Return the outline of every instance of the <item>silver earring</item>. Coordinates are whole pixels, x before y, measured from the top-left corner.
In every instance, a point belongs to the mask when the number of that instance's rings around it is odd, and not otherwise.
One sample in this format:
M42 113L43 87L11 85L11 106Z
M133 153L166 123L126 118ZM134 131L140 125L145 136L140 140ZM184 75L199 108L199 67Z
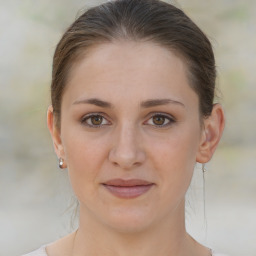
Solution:
M58 159L59 163L59 168L61 169L65 168L63 166L64 162L62 158L60 158Z
M205 173L207 171L205 167L205 163L203 163L202 166L202 172Z

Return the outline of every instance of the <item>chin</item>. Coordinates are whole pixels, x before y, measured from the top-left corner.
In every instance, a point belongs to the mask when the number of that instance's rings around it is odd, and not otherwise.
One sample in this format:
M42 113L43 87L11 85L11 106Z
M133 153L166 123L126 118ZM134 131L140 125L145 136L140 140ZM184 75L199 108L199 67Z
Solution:
M151 226L154 221L154 219L152 215L152 213L148 212L140 211L137 209L132 209L134 210L128 209L124 210L116 209L111 212L109 216L104 215L104 221L107 226L118 232L128 234L142 232L146 230Z

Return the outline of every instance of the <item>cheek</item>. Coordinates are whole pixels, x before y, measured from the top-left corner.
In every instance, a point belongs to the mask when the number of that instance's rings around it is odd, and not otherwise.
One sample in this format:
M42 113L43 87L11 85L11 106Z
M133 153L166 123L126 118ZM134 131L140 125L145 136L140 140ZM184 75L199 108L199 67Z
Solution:
M65 156L68 168L69 175L71 184L75 193L78 198L86 191L91 196L93 196L94 187L96 186L101 168L106 158L106 149L104 148L105 144L94 139L93 140L85 136L83 132L79 133L77 130L76 133L63 131L63 141Z
M157 141L150 142L155 146L150 148L151 155L155 155L154 159L159 162L160 165L166 166L167 169L174 169L182 171L193 168L196 161L196 157L197 151L199 146L200 136L198 129L187 129L186 127L178 129L171 134L161 139L157 139Z
M182 127L176 131L167 138L153 142L155 146L151 148L149 153L152 160L152 164L157 172L163 185L165 192L167 189L169 194L174 194L178 192L185 193L190 183L193 174L194 168L196 161L197 150L199 145L199 131L195 126L194 130L190 125L189 129L186 127Z

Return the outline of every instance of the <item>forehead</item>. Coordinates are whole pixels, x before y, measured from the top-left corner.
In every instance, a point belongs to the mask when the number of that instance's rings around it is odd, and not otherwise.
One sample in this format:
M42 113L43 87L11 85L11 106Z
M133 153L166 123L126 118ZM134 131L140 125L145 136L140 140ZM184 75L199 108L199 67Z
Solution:
M178 98L192 95L197 98L194 92L189 85L186 73L186 67L182 59L169 50L151 42L117 41L119 42L101 44L91 48L86 52L84 56L72 69L65 94L74 100L81 96L97 97L102 96L109 100L113 100L115 95L126 98L135 97L143 99L155 97L162 97L168 95Z

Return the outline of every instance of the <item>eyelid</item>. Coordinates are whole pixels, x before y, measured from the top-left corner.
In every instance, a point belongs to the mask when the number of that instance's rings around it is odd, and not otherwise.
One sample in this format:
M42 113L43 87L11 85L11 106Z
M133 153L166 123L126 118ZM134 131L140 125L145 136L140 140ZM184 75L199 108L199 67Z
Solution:
M171 125L176 122L176 118L171 115L164 112L154 112L149 114L149 118L147 118L147 120L142 124L145 124L152 118L156 116L161 116L169 120L169 122L168 123L163 125L149 124L150 125L151 125L157 128L166 127Z
M148 116L146 120L146 121L143 122L143 124L148 125L150 125L156 128L160 128L169 126L176 122L176 119L170 114L168 114L164 112L153 112L146 115ZM106 118L106 114L101 112L93 112L86 114L80 119L81 124L91 128L99 128L103 126L106 126L111 125L111 122L107 116ZM94 125L90 124L87 123L86 120L91 119L89 118L94 116L100 116L108 122L107 124ZM167 122L169 123L161 125L151 124L147 124L149 120L156 116L160 116L165 118L169 121Z
M84 125L88 127L95 128L99 128L103 126L110 125L111 123L104 113L100 112L93 112L89 113L83 116L80 121L82 125ZM92 125L85 122L92 117L94 117L95 116L100 116L104 119L107 120L108 124Z

